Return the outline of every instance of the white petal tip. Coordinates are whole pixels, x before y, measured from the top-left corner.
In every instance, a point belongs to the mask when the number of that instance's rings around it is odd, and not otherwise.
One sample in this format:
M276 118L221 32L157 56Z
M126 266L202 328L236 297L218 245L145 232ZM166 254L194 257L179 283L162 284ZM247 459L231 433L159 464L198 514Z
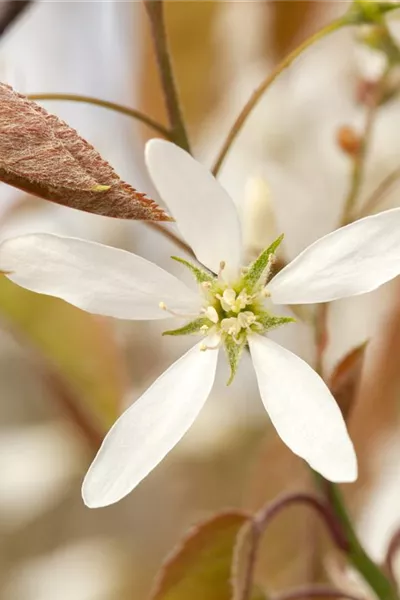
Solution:
M353 447L347 461L342 461L339 463L327 465L328 468L321 468L320 463L318 466L310 464L310 466L322 475L326 479L334 483L351 483L357 480L358 476L358 470L357 459Z
M145 145L145 161L147 162L148 160L151 156L151 154L161 148L168 146L174 146L176 145L171 142L158 138L153 138L148 141Z

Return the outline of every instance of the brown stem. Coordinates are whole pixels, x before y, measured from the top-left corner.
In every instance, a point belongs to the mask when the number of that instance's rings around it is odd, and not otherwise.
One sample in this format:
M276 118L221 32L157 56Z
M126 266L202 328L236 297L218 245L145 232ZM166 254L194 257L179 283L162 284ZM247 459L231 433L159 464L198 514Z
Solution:
M366 159L371 140L378 111L384 92L385 86L389 72L387 68L377 84L375 91L368 106L365 119L364 129L359 150L353 158L352 173L349 190L345 200L341 223L342 226L350 223L354 220L353 210L358 198L365 173Z
M9 331L14 338L29 350L29 356L36 370L47 384L59 402L64 413L74 424L81 433L93 451L96 452L100 446L103 438L103 432L94 426L85 410L80 407L80 400L72 390L68 383L58 371L34 345L26 336L23 331L6 322L1 318L1 327Z
M361 218L367 216L371 214L377 209L379 205L384 199L386 195L390 190L393 185L400 179L400 167L398 167L382 180L382 181L372 193L369 198L361 209L359 213L357 218Z
M321 500L317 497L307 493L292 493L276 499L275 501L269 504L258 513L252 521L250 534L252 538L250 548L244 573L243 586L238 596L238 600L249 600L251 596L253 578L259 547L263 533L273 518L284 509L292 505L303 504L308 506L316 511L324 521L336 546L343 551L347 551L348 547L347 541L341 529L340 525L336 519L328 504Z
M299 55L313 44L327 35L339 29L347 24L345 19L339 19L330 23L311 36L284 58L274 69L259 85L253 92L249 99L237 117L228 134L213 167L213 174L217 175L233 143L252 111L264 94L282 72L292 64Z
M171 241L179 248L190 255L192 257L197 260L195 255L191 247L187 244L171 230L166 226L160 223L153 221L142 221L143 224L151 228L159 233Z
M94 97L72 94L46 93L40 93L38 94L31 94L27 96L30 100L37 101L49 100L78 102L83 103L87 103L109 109L131 117L142 122L168 139L172 140L172 133L163 125L154 120L150 117L139 111L119 104Z
M172 133L173 140L184 149L190 152L190 146L179 102L177 88L175 82L167 41L163 0L144 0L144 4L149 18L154 47L168 114Z

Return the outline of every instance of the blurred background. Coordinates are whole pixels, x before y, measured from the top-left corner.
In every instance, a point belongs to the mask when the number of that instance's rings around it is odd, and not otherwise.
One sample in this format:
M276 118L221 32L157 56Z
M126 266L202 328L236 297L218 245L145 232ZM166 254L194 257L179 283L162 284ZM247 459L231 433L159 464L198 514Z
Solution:
M251 366L244 360L228 395L224 366L204 411L183 440L131 495L115 506L97 510L86 509L79 494L82 478L112 421L188 346L187 340L161 338L162 325L116 321L91 316L59 300L30 293L1 278L0 289L0 600L124 600L148 597L161 563L191 525L227 508L256 510L281 492L310 487L307 469L277 438L261 404ZM366 110L365 94L384 69L384 57L361 42L359 32L351 28L333 34L310 49L274 85L250 117L221 170L220 179L240 208L249 256L285 232L284 255L289 260L312 241L336 227L350 183L351 164L338 135L344 126L363 129ZM145 13L141 2L4 2L0 3L0 32L0 79L22 93L65 93L89 95L137 108L165 123L166 116ZM184 113L196 156L211 165L236 115L252 91L281 58L312 33L346 10L347 2L269 1L228 1L166 1L166 13L169 39ZM390 537L400 524L400 283L396 280L371 295L334 303L329 314L329 342L324 366L328 377L349 352L369 340L361 371L342 387L344 396L357 385L357 399L350 416L350 428L362 468L358 483L343 488L363 543L375 559L382 560ZM87 214L39 200L1 184L0 236L33 231L55 232L90 239L131 250L179 274L179 266L169 259L175 247L142 223L129 223ZM338 567L313 515L290 508L269 530L257 579L273 592L293 584L339 578ZM143 165L143 144L153 133L127 116L87 104L46 100L42 105L72 125L111 163L122 178L157 199ZM378 111L358 203L365 203L382 180L400 166L400 101L395 93ZM316 360L313 330L306 321L273 336L310 362ZM400 205L400 186L392 185L380 209ZM393 38L400 43L400 23L395 12L388 22ZM10 6L20 5L13 20L7 16Z

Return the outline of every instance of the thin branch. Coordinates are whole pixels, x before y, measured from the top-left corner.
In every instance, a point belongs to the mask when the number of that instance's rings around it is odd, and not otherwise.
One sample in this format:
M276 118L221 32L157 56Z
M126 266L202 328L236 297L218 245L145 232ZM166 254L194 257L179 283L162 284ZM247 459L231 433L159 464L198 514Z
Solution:
M103 432L92 423L88 413L81 406L80 399L56 367L51 364L51 363L35 344L30 340L25 332L9 321L1 315L0 326L3 330L10 332L14 339L29 351L29 357L36 370L57 399L62 410L68 419L70 419L81 433L92 450L96 453L100 446L103 438Z
M340 598L350 600L364 600L361 598L341 590L336 589L326 585L314 585L312 586L307 586L296 588L279 593L272 596L272 600L306 600L314 598Z
M92 104L98 106L124 114L142 122L156 131L168 139L172 141L172 134L166 127L139 111L116 103L88 96L69 94L47 93L29 94L28 99L35 101L51 100L62 101L68 101Z
M144 0L144 4L149 18L155 53L159 71L172 133L173 140L184 149L190 152L190 146L179 102L177 88L175 82L167 40L163 0Z
M143 224L155 230L162 235L171 241L179 248L190 255L193 258L197 259L191 247L187 244L171 230L162 224L158 222L152 221L142 221Z
M227 154L236 138L250 114L264 94L274 82L281 73L287 68L309 47L329 34L339 29L347 24L346 20L342 18L330 23L314 34L286 56L264 80L259 85L254 91L236 119L228 134L214 165L213 170L214 175L217 175Z
M357 218L361 218L369 215L373 213L379 206L389 192L392 187L400 178L400 167L398 167L387 175L372 193L369 198L361 209L359 213Z
M353 221L353 210L358 198L362 183L364 178L365 172L367 154L369 149L379 107L383 96L386 83L389 72L387 68L378 82L371 101L368 107L366 114L364 129L359 150L353 158L352 173L349 190L345 202L341 221L341 225L345 225Z
M394 568L394 561L396 556L400 549L400 528L394 534L390 540L385 559L385 566L391 580L394 585L398 585L398 579L396 576Z
M251 542L250 549L244 571L243 586L238 596L238 600L249 600L251 595L254 572L261 540L266 529L275 516L279 514L282 510L290 506L298 504L306 505L315 510L325 522L333 540L337 547L343 551L347 551L348 545L340 526L328 504L321 500L317 497L307 493L292 493L279 498L262 509L254 518L251 525Z
M18 18L26 9L26 8L32 4L32 0L21 0L17 1L11 0L2 3L0 7L0 36L3 35L6 31Z

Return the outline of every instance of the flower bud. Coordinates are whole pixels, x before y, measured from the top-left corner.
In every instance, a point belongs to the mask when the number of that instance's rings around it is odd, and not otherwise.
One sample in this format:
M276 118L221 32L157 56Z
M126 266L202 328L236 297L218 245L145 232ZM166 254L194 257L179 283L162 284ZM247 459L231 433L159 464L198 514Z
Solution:
M355 130L354 128L348 125L342 125L337 131L336 137L337 143L340 149L346 154L351 157L357 156L361 149L362 141L359 134Z

